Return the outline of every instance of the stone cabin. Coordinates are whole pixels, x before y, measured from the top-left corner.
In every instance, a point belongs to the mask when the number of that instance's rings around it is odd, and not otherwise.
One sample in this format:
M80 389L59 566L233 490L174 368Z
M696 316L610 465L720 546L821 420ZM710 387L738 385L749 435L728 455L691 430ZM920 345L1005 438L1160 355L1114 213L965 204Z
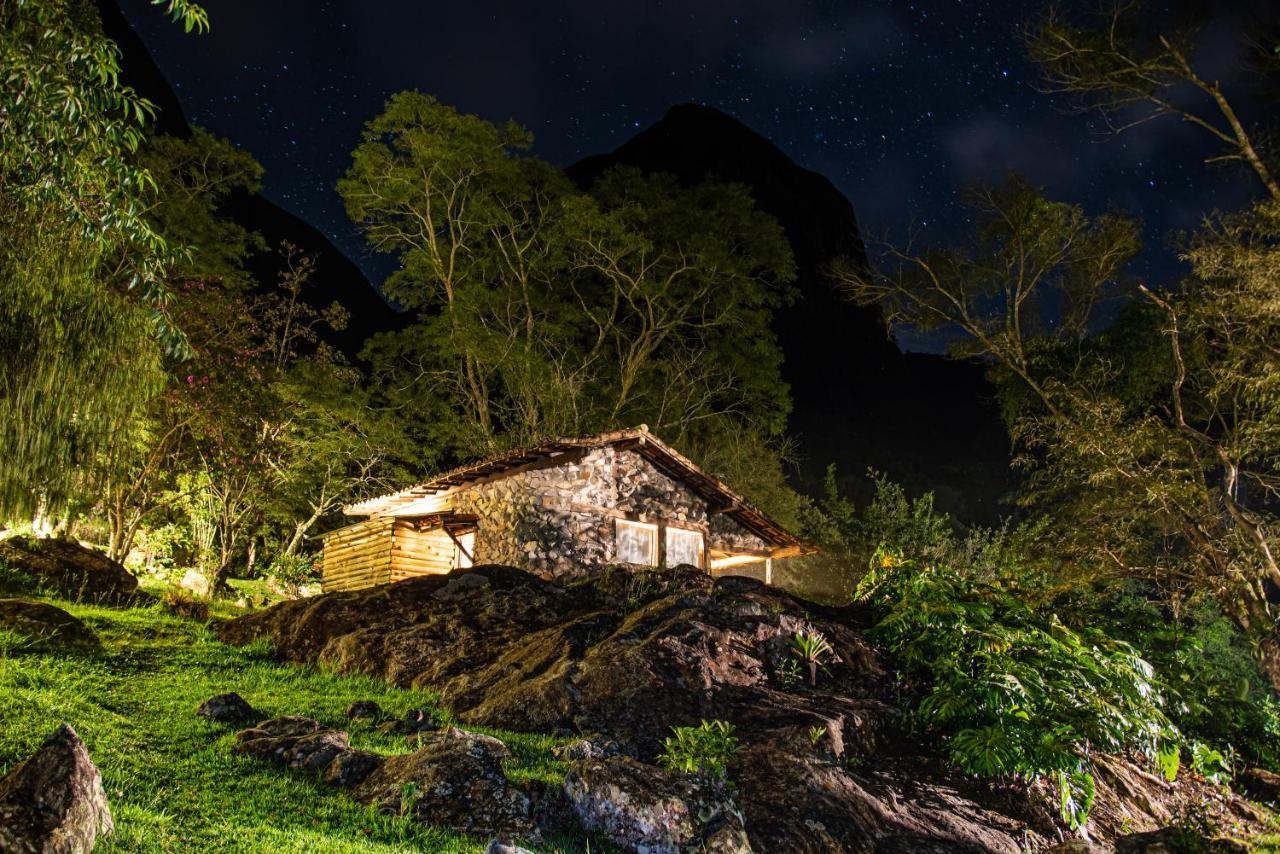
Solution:
M810 551L793 535L761 513L721 481L705 472L642 427L582 438L560 439L513 451L449 471L407 489L347 506L345 513L366 519L323 535L322 577L324 590L356 589L483 563L509 564L547 578L579 576L593 567L616 564L643 567L692 565L718 575L754 566L771 583L773 560Z

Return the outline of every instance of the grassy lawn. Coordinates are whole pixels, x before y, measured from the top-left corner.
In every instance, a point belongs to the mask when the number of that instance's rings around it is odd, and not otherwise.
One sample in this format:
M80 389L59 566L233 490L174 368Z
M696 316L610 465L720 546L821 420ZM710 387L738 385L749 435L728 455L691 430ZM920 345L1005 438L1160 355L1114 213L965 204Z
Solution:
M397 817L379 815L315 779L232 753L234 728L196 717L195 706L213 694L235 690L266 715L300 714L349 731L353 746L385 753L406 752L404 738L378 734L362 724L347 726L342 712L352 700L373 699L395 716L412 707L436 707L435 698L425 693L394 689L374 680L333 675L320 670L274 663L265 644L236 649L219 643L202 624L172 616L158 607L115 609L54 602L87 622L103 639L103 652L79 655L41 645L0 630L0 775L28 756L61 721L69 722L84 740L102 775L118 830L98 851L372 852L479 851L487 840L463 837L446 830L422 827ZM507 771L512 778L558 781L565 770L548 752L557 742L549 737L493 731L514 751ZM545 850L578 851L579 843L558 839Z

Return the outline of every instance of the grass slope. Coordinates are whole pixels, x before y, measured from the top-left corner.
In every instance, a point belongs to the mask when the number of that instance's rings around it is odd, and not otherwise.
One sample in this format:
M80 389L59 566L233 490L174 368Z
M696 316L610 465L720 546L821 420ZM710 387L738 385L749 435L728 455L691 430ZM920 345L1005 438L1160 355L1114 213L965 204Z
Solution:
M219 643L203 625L170 615L159 607L112 609L53 601L85 621L103 640L103 652L77 655L0 630L0 775L30 755L61 720L70 723L84 740L102 775L118 830L97 851L342 852L479 851L485 841L379 814L352 801L345 793L298 772L288 772L233 752L233 728L195 716L196 705L213 694L236 690L265 715L301 714L347 729L343 711L353 700L372 699L397 716L409 708L438 708L431 694L394 689L380 682L276 663L265 645L235 648ZM492 731L514 751L507 772L514 779L560 780L564 769L548 752L557 742L549 737ZM353 746L385 753L406 752L405 740L353 724L349 729ZM560 840L547 850L576 850L579 844Z

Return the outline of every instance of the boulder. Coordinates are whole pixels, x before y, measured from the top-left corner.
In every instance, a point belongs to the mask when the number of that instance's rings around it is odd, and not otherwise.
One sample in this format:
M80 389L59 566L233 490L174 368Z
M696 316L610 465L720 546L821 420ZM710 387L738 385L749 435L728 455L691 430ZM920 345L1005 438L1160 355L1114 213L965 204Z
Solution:
M97 840L113 832L114 824L98 770L89 757L86 747L71 727L63 723L42 745L38 751L0 780L0 851L22 854L78 854L91 851Z
M673 854L686 851L729 852L751 852L751 847L743 826L743 818L723 786L696 779L688 775L670 773L628 757L613 757L605 759L590 759L574 764L565 776L564 789L585 830L601 833L625 850L654 854Z
M1251 799L1258 801L1272 803L1280 803L1280 775L1262 768L1250 767L1239 774L1236 779L1236 787Z
M311 719L297 716L285 716L265 721L252 728L237 733L237 752L274 762L287 767L301 769L315 773L324 772L330 763L341 753L350 749L347 733L328 728Z
M531 850L521 847L507 840L495 838L489 841L484 850L484 854L535 854Z
M140 598L137 579L120 564L99 551L68 540L15 536L0 540L0 562L10 569L3 576L4 593L15 595L48 593L68 600L110 605L127 605Z
M502 761L509 757L509 751L499 739L454 728L423 735L421 746L412 753L389 757L351 792L354 798L383 812L407 815L422 823L446 827L461 833L537 840L539 833L533 821L533 803L527 795L508 781L502 769Z
M230 723L243 723L260 717L253 707L238 694L234 692L230 692L213 696L199 705L196 711L197 715L221 722Z
M345 788L351 788L361 783L380 767L384 757L371 752L353 749L340 752L333 759L323 773L323 779L327 783Z
M46 603L17 598L0 599L0 626L23 635L81 649L97 649L100 645L97 635L80 620L62 609Z
M348 719L381 719L384 715L383 711L379 704L374 701L366 700L364 701L356 701L350 704L346 709L345 714Z
M556 758L570 762L604 758L625 755L625 750L616 741L603 737L581 739L553 748L552 753Z

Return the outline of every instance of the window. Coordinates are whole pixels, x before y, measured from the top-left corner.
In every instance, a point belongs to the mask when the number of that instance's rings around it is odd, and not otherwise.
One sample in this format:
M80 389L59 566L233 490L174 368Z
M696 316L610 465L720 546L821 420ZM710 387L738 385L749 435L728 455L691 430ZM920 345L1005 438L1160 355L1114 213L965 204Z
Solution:
M618 519L616 523L616 558L617 562L653 566L657 565L657 525Z
M665 546L666 544L665 562L668 567L672 567L686 564L702 568L703 535L698 531L669 527L666 530Z

